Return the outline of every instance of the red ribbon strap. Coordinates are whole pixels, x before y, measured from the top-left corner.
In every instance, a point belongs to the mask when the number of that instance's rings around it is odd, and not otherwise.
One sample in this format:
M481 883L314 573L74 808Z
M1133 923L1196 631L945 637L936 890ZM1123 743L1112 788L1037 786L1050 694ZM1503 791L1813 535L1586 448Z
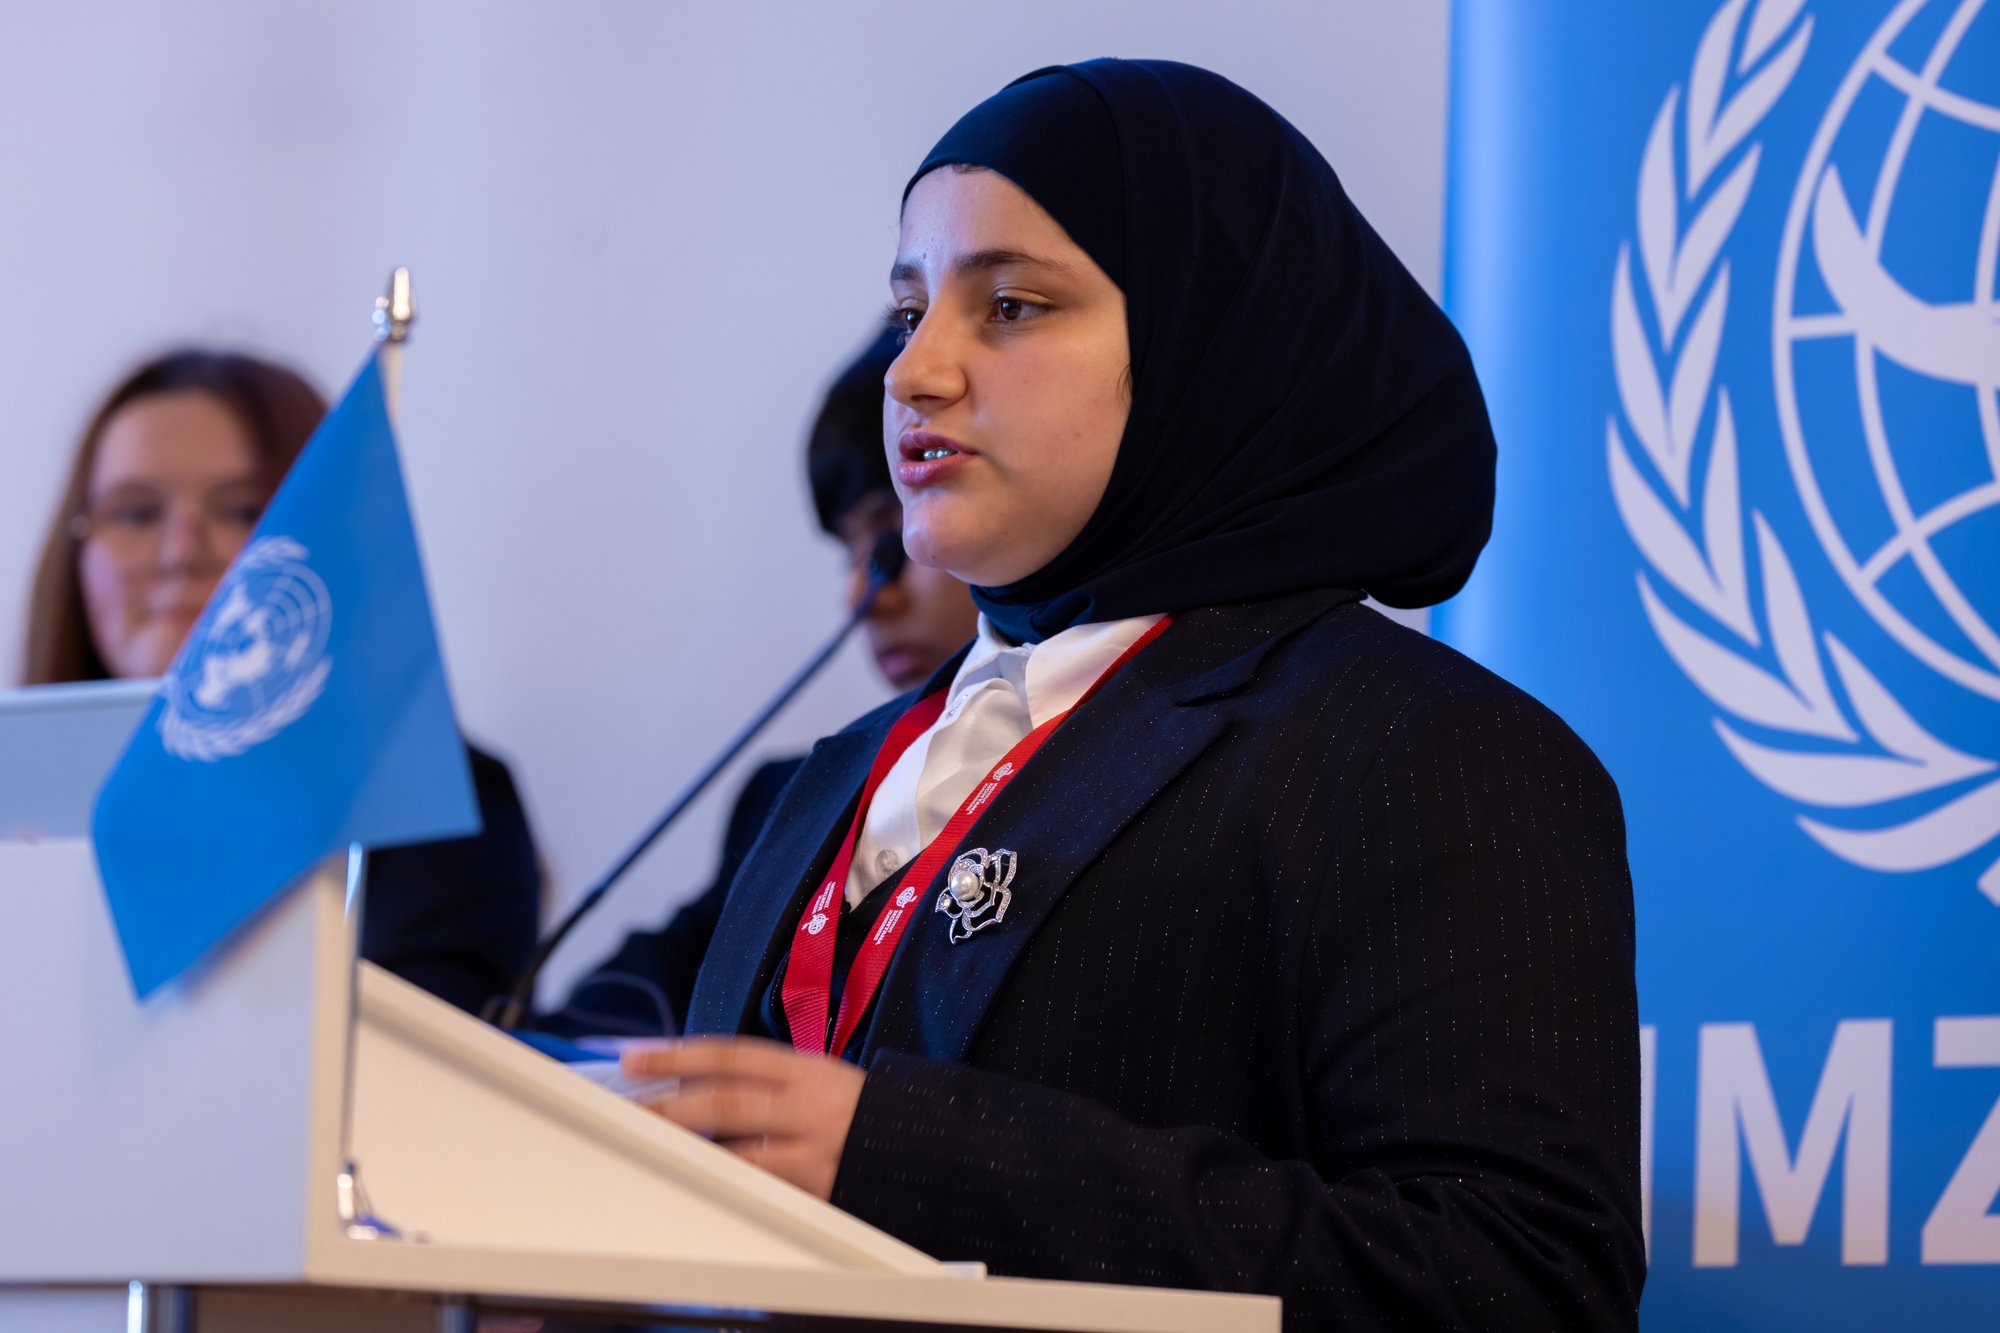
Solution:
M818 891L807 901L796 929L781 995L794 1049L808 1054L837 1054L846 1048L868 1007L929 883L955 852L978 819L1019 774L1050 736L1133 658L1166 630L1173 618L1167 615L1151 627L1098 677L1072 707L1046 721L1013 746L972 791L944 827L893 882L875 891L894 894L851 965L835 1023L828 1023L840 905L858 841L877 790L897 761L943 714L948 687L917 701L892 727L868 773L853 821Z

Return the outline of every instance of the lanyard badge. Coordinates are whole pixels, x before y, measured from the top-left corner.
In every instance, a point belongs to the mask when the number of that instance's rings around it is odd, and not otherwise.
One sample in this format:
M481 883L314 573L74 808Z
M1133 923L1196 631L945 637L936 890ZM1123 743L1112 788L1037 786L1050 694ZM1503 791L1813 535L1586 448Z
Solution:
M936 724L945 709L946 689L919 700L894 724L871 766L853 820L819 890L806 903L795 932L781 996L794 1047L808 1054L837 1054L846 1048L868 1007L926 887L983 814L1060 725L1173 622L1170 615L1157 622L1101 674L1073 706L1035 728L1003 756L932 841L912 860L895 882L877 891L895 893L850 966L837 1015L829 1016L839 906L859 838L877 789L903 754ZM974 847L957 856L933 910L951 918L949 938L954 945L1003 920L1011 901L1017 857L1011 850Z

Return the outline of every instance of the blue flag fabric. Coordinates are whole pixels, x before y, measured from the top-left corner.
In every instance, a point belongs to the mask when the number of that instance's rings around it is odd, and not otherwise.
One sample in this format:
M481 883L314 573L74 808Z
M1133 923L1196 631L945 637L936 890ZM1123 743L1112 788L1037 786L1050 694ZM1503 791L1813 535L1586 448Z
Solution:
M1552 704L1601 755L1625 798L1636 897L1650 1265L1642 1320L1649 1329L2000 1329L2000 370L2000 0L1700 0L1643 6L1587 0L1462 0L1455 6L1446 303L1472 347L1501 446L1495 536L1465 593L1438 613L1439 634Z
M100 873L135 988L142 997L178 977L322 859L350 843L381 847L475 833L480 819L441 661L384 389L383 350L371 356L304 449L170 667L156 700L97 795L93 832Z

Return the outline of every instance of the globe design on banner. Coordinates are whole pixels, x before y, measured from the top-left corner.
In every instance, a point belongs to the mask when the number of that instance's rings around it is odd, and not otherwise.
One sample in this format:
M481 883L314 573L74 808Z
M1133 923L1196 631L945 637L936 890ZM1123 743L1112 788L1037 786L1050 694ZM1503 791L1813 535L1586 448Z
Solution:
M255 540L232 565L172 667L165 683L165 707L158 722L165 750L182 759L210 762L234 756L270 738L301 717L322 693L332 666L326 652L333 608L325 584L306 563L308 550L289 538L275 537Z
M1966 688L2000 701L2000 411L2000 35L2000 4L1931 2L1894 15L1836 95L1802 171L1781 252L1775 314L1775 385L1789 462L1814 530L1849 588L1886 632L1929 667ZM1934 40L1899 59L1893 49L1906 24L1940 7L1956 12ZM1854 487L1856 474L1874 483L1876 507L1838 512L1828 496ZM1938 171L1941 162L1982 185L1983 216L1959 217L1968 179ZM1835 157L1848 140L1864 140L1872 149L1845 172ZM1941 432L1910 409L1951 416L1953 398L1960 423ZM1802 391L1822 401L1822 411L1802 401ZM1819 469L1839 471L1823 485Z
M1825 105L1786 103L1816 28L1807 0L1724 0L1707 23L1685 81L1666 91L1641 158L1634 241L1621 252L1613 284L1611 338L1619 408L1607 425L1607 455L1614 502L1644 561L1637 586L1647 618L1674 664L1715 704L1714 731L1745 771L1804 809L1797 824L1822 846L1857 867L1898 874L1935 869L1985 851L1976 886L2000 905L2000 673L2000 0L1900 0L1854 56ZM1771 150L1763 132L1802 115L1815 128L1796 170L1781 237L1738 227ZM1743 459L1780 449L1807 523L1780 531L1781 499L1747 495ZM1769 387L1777 431L1753 403L1765 390L1742 341L1766 314L1772 342ZM1755 311L1758 262L1777 262L1771 306ZM1841 606L1859 609L1887 639L1850 634Z

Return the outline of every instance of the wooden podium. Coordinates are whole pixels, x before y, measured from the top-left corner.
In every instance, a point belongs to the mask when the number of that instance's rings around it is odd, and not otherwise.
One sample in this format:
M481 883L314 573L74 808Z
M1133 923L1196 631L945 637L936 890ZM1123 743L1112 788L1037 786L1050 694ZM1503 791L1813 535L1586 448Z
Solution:
M366 963L354 988L342 868L332 863L287 894L211 965L143 1004L133 998L86 840L0 841L0 1071L0 1331L474 1330L485 1316L540 1315L554 1327L653 1323L705 1327L964 1327L1147 1333L1278 1329L1280 1304L1269 1298L984 1277L975 1266L944 1264L773 1178ZM366 1204L408 1237L369 1236L342 1175L347 1135Z

